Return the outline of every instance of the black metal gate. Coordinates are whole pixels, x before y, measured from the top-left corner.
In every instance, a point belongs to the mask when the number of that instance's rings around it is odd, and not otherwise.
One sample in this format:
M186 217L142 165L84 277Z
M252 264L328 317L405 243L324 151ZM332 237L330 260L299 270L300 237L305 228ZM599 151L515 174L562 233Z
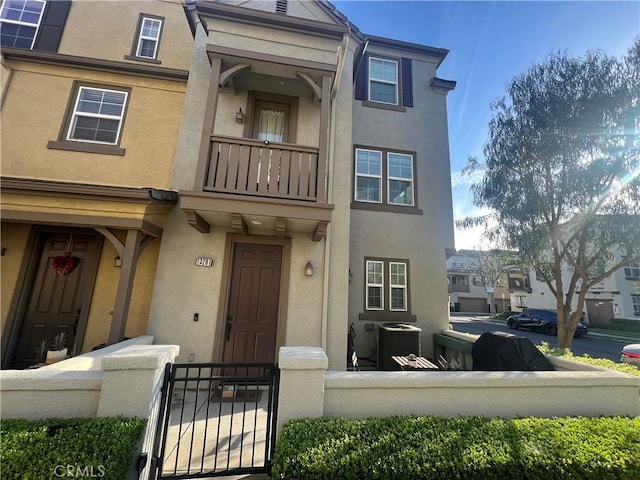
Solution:
M277 365L263 363L241 364L209 363L202 364L167 364L166 368L153 451L151 479L182 479L269 472L276 435L276 420L279 374Z

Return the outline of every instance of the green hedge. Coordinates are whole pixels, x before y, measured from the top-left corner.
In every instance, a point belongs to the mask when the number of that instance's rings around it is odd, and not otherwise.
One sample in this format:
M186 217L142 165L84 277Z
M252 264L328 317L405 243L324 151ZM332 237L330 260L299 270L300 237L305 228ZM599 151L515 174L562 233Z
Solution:
M331 419L294 420L284 426L279 438L274 456L272 475L273 479L328 480L346 479L477 480L614 480L640 480L640 418L545 418L496 419L477 417L439 418L435 417L390 417L361 420Z
M551 348L547 342L543 342L536 347L544 354L564 357L568 359L583 363L610 369L623 373L640 377L640 369L636 366L631 364L615 362L609 359L599 358L591 358L588 354L584 354L581 356L575 356L569 349Z
M132 462L145 425L145 420L124 418L87 418L80 419L4 420L0 423L0 440L1 474L3 479L12 480L48 480L58 478L101 478L105 480L124 480Z

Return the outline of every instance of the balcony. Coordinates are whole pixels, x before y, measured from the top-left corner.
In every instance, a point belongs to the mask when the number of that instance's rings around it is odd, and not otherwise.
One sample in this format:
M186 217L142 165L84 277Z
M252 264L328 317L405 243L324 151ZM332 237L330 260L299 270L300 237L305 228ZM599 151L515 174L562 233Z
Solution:
M197 185L202 185L201 190L181 191L180 205L187 217L188 224L205 234L213 227L231 228L242 234L273 234L284 237L285 231L309 232L315 242L324 238L333 206L326 203L327 170L317 147L283 143L271 143L254 139L214 135L210 137L208 153L201 178L197 180Z
M237 195L262 196L287 200L295 200L311 202L326 201L318 198L318 185L324 186L326 181L326 171L319 171L318 160L318 148L287 144L271 144L267 141L218 136L212 136L210 152L207 162L203 190L207 192L216 192Z

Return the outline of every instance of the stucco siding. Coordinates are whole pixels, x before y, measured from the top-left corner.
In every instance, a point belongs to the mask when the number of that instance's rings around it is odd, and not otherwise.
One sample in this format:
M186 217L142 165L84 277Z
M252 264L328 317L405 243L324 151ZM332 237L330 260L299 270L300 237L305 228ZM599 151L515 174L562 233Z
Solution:
M350 264L354 281L350 284L349 320L354 323L357 332L356 349L360 356L370 356L376 349L375 333L365 333L364 324L371 322L358 320L365 307L365 284L364 257L409 259L409 293L410 313L417 316L415 326L422 328L422 353L426 356L432 355L432 334L447 327L448 319L445 249L454 247L449 154L446 109L446 96L435 92L429 83L436 74L436 62L432 57L411 55L386 48L369 49L371 55L385 55L397 58L411 56L414 106L401 111L396 111L364 106L361 100L353 100L353 144L415 153L414 185L420 214L360 210L351 208ZM354 174L353 170L354 154L353 150L350 154L351 168L351 196L353 197Z
M91 71L14 62L14 73L3 108L2 141L3 176L10 176L83 183L106 184L119 186L169 188L176 140L181 116L185 85L181 83L113 74L99 74ZM120 146L126 150L124 156L104 155L46 148L49 141L57 141L73 86L74 80L118 88L132 86L122 130Z
M155 0L116 2L101 0L73 1L58 51L64 54L126 62L125 55L130 55L139 20L140 13L163 17L163 23L157 58L163 67L182 69L189 69L189 54L193 39L190 33L183 10L183 2L179 0Z
M29 236L31 232L31 226L26 224L18 224L2 222L1 229L2 246L5 250L4 255L0 256L0 298L3 300L0 302L1 322L2 335L6 335L6 329L8 325L8 314L12 299L18 285L18 276L21 263L23 260L27 246Z

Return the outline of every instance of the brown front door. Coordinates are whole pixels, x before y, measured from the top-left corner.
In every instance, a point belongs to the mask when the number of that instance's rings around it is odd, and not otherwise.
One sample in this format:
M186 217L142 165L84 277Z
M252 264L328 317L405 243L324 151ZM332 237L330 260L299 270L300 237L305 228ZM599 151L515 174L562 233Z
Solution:
M101 243L93 234L45 233L43 241L43 249L39 259L26 310L17 340L12 366L16 368L25 368L42 360L37 357L37 350L42 341L51 342L56 334L65 333L66 345L70 353L76 348L81 348L82 337L85 330L89 304L97 269L98 255ZM65 275L59 274L51 264L56 257L62 257L70 250L75 266Z
M233 261L227 321L225 328L224 361L229 363L248 362L274 362L275 358L282 256L282 247L275 245L236 244Z

